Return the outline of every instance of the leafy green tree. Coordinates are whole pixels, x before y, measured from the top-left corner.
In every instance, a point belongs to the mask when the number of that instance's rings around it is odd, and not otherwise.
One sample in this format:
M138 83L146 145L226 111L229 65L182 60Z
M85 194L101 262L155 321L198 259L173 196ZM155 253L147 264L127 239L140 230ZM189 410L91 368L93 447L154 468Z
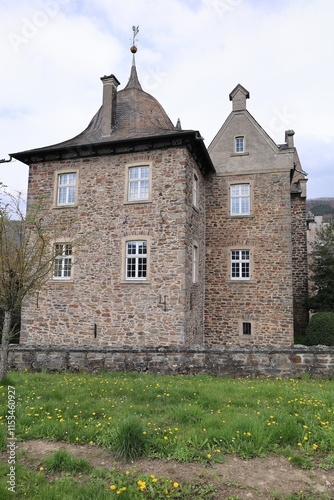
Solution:
M314 295L309 300L309 308L315 311L329 311L334 312L334 221L326 226L322 227L317 233L317 240L313 243L312 260L310 267L312 274L313 286L312 290Z
M25 216L25 203L20 193L16 197L8 192L0 185L0 308L2 312L2 328L0 358L0 380L5 376L8 370L8 356L10 339L15 333L13 329L13 319L20 310L23 301L27 295L41 289L44 283L49 279L54 263L53 242L63 227L55 217L52 221L42 206L42 200L31 203Z

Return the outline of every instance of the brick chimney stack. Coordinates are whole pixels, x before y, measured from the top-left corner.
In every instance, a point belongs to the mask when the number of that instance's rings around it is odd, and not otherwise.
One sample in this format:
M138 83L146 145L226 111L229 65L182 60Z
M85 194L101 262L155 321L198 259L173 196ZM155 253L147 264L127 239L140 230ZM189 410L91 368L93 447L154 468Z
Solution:
M103 98L101 114L101 132L103 137L110 135L112 130L116 124L116 116L117 94L117 88L120 83L114 75L106 76L100 78L103 83Z

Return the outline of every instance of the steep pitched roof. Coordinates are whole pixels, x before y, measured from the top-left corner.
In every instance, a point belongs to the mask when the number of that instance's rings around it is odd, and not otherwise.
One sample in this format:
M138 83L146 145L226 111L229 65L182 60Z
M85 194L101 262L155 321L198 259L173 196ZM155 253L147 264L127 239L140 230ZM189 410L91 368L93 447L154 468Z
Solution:
M133 59L129 80L125 88L117 92L118 81L114 75L102 77L103 87L103 103L85 130L73 138L53 145L12 154L10 156L28 164L41 161L55 160L74 156L73 151L79 152L77 156L87 156L91 154L106 154L115 152L115 143L135 142L147 139L158 142L164 137L171 141L175 136L184 141L200 161L205 171L215 171L212 163L200 134L193 130L183 131L178 123L175 127L162 107L153 96L142 90L138 77L135 63Z

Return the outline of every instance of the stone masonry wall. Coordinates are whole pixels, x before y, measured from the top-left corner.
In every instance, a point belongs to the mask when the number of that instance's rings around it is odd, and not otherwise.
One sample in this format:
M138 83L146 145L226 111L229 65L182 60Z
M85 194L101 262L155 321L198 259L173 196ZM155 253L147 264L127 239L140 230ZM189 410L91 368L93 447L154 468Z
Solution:
M10 369L15 370L81 371L98 372L102 369L109 371L126 371L147 372L176 375L181 374L208 374L216 376L223 376L242 377L249 376L298 377L305 373L322 378L334 378L334 348L322 346L307 347L298 345L282 347L234 346L222 346L209 348L180 346L158 347L142 347L116 346L110 347L74 346L39 346L19 345L10 347L9 357Z
M241 345L247 344L268 345L290 345L293 341L293 312L290 190L289 172L279 171L262 172L234 175L213 175L207 186L207 228L206 233L207 255L206 284L206 344ZM231 184L251 183L251 216L229 216L229 188ZM230 252L231 248L251 250L251 280L230 280ZM252 326L252 335L242 335L242 322L250 322Z
M307 244L306 219L306 200L298 195L292 195L291 203L292 219L292 252L293 274L293 292L294 314L294 328L296 336L305 334L309 319L306 304L306 300L308 296L308 267Z
M187 333L192 339L203 336L204 265L200 274L198 286L199 293L193 301L191 318L186 314L190 309L191 284L184 274L191 271L191 251L194 239L200 241L200 252L202 262L204 257L204 193L203 178L198 170L200 196L198 211L194 211L190 202L193 174L196 164L186 147L176 147L140 152L32 165L29 178L29 201L43 195L45 206L45 222L55 213L71 224L70 230L64 234L68 241L79 236L84 236L84 241L73 250L73 279L60 281L50 279L43 291L26 302L22 310L21 344L114 345L166 345L187 343ZM125 281L125 243L127 239L148 240L149 256L148 279L144 282ZM150 202L128 203L125 196L126 184L126 171L129 165L142 165L149 164L152 172L152 189ZM74 171L78 173L78 204L73 207L54 207L54 195L57 171Z

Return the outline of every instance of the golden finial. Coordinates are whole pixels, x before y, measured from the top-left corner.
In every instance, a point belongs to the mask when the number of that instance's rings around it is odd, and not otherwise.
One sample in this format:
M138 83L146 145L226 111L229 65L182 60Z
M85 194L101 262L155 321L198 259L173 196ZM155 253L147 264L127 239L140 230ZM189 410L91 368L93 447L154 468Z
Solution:
M134 55L137 51L137 48L135 44L136 44L136 37L139 31L139 26L133 26L132 28L133 32L132 47L131 46L130 50Z

